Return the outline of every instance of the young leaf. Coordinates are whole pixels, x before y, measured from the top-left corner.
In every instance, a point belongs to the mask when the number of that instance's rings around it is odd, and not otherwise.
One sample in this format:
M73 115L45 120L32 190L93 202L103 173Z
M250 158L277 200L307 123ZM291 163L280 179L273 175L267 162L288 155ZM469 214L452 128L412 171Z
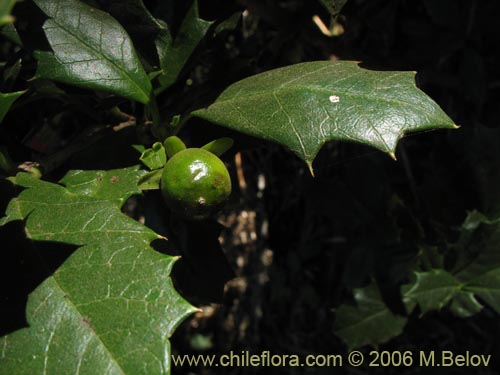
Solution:
M297 64L255 75L231 85L208 108L195 111L194 115L220 125L258 137L277 142L289 148L310 165L324 143L333 140L354 141L373 146L393 156L398 141L405 133L435 128L455 128L454 124L435 102L416 87L413 72L370 71L362 68L355 62L346 61L334 62L321 61Z
M27 307L28 327L3 337L1 343L0 374L76 374L87 375L104 374L157 375L170 373L170 355L169 338L178 324L194 310L174 289L169 275L176 258L156 252L150 246L151 241L163 238L148 228L121 213L120 209L127 197L138 192L137 183L143 173L133 168L112 171L73 171L61 181L67 187L37 180L24 173L16 175L16 183L25 189L9 205L4 223L14 220L24 220L28 237L34 240L62 242L81 246L47 279L30 295Z
M210 142L202 147L204 149L218 156L220 156L225 152L231 148L234 142L231 138L225 137L223 137Z
M166 89L175 82L187 61L195 49L204 37L213 22L206 21L199 18L198 4L197 0L194 1L186 16L174 41L168 29L166 29L160 32L156 41L156 46L159 57L160 63L163 73L159 78L162 89Z
M90 89L107 91L143 103L148 103L150 99L151 84L137 56L129 36L117 21L108 14L76 0L34 0L37 5L49 18L44 24L43 29L54 52L37 51L36 55L38 62L37 76Z
M168 158L170 158L176 154L177 153L185 149L186 149L186 145L184 143L179 137L175 136L170 136L165 140L164 145Z
M14 102L23 94L27 91L17 91L19 92L7 93L0 93L0 123L2 122L5 116Z
M373 284L365 288L355 290L354 295L356 306L343 305L337 310L334 331L347 345L349 350L369 344L376 345L383 343L395 336L399 335L402 331L406 323L406 318L394 314L390 311L382 300L378 288Z
M160 142L155 142L151 148L145 150L140 157L140 159L146 166L152 170L163 168L167 161L167 158L165 150L163 146Z

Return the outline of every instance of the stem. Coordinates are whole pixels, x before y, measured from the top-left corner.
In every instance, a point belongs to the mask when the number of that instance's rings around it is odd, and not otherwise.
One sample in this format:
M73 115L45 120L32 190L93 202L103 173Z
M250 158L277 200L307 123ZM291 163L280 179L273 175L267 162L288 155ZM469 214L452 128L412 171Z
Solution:
M150 97L150 102L148 106L147 107L151 115L153 124L152 132L155 137L161 141L165 139L167 134L166 133L165 129L163 129L160 123L160 116L158 107L154 93L152 93Z

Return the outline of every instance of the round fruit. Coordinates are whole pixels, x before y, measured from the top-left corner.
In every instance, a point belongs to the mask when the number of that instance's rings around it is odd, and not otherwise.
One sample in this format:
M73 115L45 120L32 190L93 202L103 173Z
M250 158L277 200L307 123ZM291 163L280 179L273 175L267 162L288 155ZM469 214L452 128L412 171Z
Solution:
M224 164L217 156L210 152L199 148L188 148L178 152L169 159L165 165L161 180L161 188L164 198L171 209L182 217L195 220L207 218L219 210L228 198L231 192L231 180L228 171Z

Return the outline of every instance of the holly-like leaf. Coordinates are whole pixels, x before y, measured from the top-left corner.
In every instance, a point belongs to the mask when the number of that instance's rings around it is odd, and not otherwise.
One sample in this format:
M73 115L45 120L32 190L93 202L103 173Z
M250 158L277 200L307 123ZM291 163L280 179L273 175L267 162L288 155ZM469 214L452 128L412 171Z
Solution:
M393 156L398 141L405 133L438 128L455 128L454 123L433 100L415 86L415 72L372 71L361 68L356 62L343 61L337 62L320 61L303 63L265 72L245 79L230 86L208 108L195 111L194 115L223 126L258 137L277 142L289 148L310 165L324 143L333 140L354 141L373 146Z
M159 78L162 89L166 89L175 82L192 53L204 37L213 22L203 20L199 17L198 4L197 0L195 0L185 17L185 18L174 41L168 29L161 30L156 41L156 46L160 62L160 66L163 71Z
M496 268L490 271L486 272L470 281L466 286L465 290L473 293L478 296L498 313L500 313L500 264L497 264Z
M15 220L24 220L27 236L33 240L62 242L80 246L63 264L30 295L27 307L28 327L1 338L0 373L13 375L54 374L126 374L135 375L170 374L170 358L169 338L178 324L195 309L174 290L169 274L177 258L155 252L150 246L151 241L163 238L151 230L121 213L120 208L129 195L139 192L137 184L143 173L133 168L112 171L73 171L61 181L66 186L40 181L24 173L16 175L15 182L25 190L9 204L3 223Z
M373 284L365 288L354 290L354 295L356 306L343 305L337 310L334 331L347 345L349 350L367 345L378 345L401 333L406 323L406 318L392 313L387 307L381 298L377 285Z
M53 52L39 51L35 54L38 60L37 76L44 78L90 89L108 91L121 96L147 104L150 100L151 84L137 56L129 36L119 23L107 13L89 6L82 2L75 0L35 0L36 5L50 18L44 23L43 28Z
M424 272L417 272L415 282L409 286L406 287L406 291L404 292L406 303L418 303L420 307L422 314L432 310L438 310L442 308L451 301L454 296L459 292L462 286L453 275L446 271L441 269Z
M17 91L19 92L7 93L0 93L0 123L2 122L5 116L14 102L23 94L27 91Z

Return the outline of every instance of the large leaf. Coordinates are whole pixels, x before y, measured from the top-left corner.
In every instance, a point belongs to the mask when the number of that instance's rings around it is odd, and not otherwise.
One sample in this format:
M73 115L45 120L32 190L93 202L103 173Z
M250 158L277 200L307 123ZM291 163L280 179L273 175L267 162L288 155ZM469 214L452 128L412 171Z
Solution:
M398 141L405 133L430 129L455 127L451 119L424 93L415 87L414 72L374 71L362 69L357 63L347 61L333 62L322 61L297 64L256 75L233 84L220 95L214 103L207 108L195 111L194 115L238 131L280 143L290 149L310 165L324 143L331 140L355 141L372 146L393 155Z
M348 346L349 350L363 346L368 344L373 345L378 345L401 333L406 323L406 318L393 314L387 307L381 298L377 285L373 284L365 288L355 290L354 295L356 306L343 305L337 310L334 330L337 335L344 340Z
M18 91L20 92L6 93L0 93L0 123L2 122L5 116L14 102L23 94L26 92L24 91Z
M121 96L147 104L150 100L151 84L137 56L129 36L116 20L106 13L76 0L35 0L36 5L50 18L44 23L43 29L52 48L53 52L38 51L36 55L38 60L38 68L37 73L40 77L91 89L108 91Z
M169 374L170 358L169 337L180 322L194 310L174 289L169 275L176 258L158 253L150 247L150 241L162 238L146 227L121 213L120 208L127 197L138 192L137 183L143 172L131 168L115 171L78 171L69 173L62 181L67 187L34 179L26 174L17 174L16 183L26 189L10 203L4 223L14 220L24 220L28 237L34 240L63 242L80 246L53 275L44 281L29 297L27 309L28 327L2 338L0 373L12 375L55 374L125 374L136 375Z
M205 21L199 17L198 5L197 0L195 0L184 19L179 31L174 41L168 29L161 30L156 41L156 46L159 57L162 73L159 78L162 88L167 88L175 82L187 61L195 49L206 34L213 22Z

